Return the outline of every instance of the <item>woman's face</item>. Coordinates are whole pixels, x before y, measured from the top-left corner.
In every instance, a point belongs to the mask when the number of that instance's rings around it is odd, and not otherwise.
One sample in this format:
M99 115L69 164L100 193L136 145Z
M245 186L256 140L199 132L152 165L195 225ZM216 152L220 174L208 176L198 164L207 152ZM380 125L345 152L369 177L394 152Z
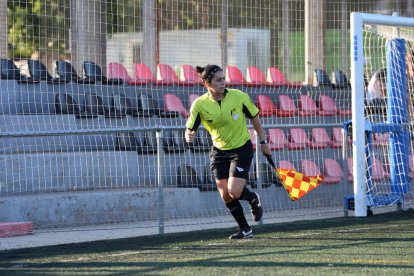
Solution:
M225 87L225 76L223 71L221 70L215 73L210 83L209 82L205 82L206 87L210 90L215 93L224 93Z

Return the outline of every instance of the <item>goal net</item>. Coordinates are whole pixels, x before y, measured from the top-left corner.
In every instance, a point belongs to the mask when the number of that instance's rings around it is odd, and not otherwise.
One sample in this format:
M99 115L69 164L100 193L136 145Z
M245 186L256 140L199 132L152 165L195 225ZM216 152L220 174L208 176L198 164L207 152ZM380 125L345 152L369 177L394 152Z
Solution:
M354 176L355 215L364 216L371 213L372 207L396 204L400 207L408 197L412 197L412 189L410 185L410 169L413 165L412 151L413 147L412 135L413 109L414 22L412 18L355 13L351 14L352 63L352 91L353 111L352 122L344 126L352 126L352 136L353 160L352 165Z

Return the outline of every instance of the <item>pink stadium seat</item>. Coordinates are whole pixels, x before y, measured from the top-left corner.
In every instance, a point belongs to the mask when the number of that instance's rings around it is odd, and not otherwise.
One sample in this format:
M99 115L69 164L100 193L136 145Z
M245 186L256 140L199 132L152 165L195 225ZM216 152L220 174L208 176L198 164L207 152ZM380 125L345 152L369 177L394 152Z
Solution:
M414 176L414 155L410 155L409 158L409 172L410 178L412 178L413 180Z
M285 160L280 160L282 161L278 161L277 166L278 168L287 169L291 169L296 171L296 169L294 165L289 161Z
M291 128L290 131L289 140L288 149L293 150L305 149L309 144L310 142L306 133L304 129L300 128Z
M190 109L192 104L199 96L198 94L194 94L192 93L188 95L188 108Z
M269 145L272 150L281 150L287 147L288 142L286 137L282 129L279 129L273 128L268 130L269 141Z
M372 171L371 169L372 174L371 176L372 180L379 181L383 180L388 177L389 177L389 175L384 168L384 164L377 158L374 155L372 158Z
M333 184L338 183L342 181L344 177L344 173L341 167L338 162L334 159L333 159L328 158L324 159L324 183L331 184Z
M248 83L244 78L243 74L239 68L235 66L232 66L228 65L227 67L226 65L226 70L225 74L226 82L228 86L237 86L241 85L250 86L260 86L260 84L256 83Z
M296 107L292 98L287 95L279 95L279 109L277 109L277 115L281 117L286 117L293 116L295 115L297 111Z
M331 147L334 148L341 148L343 143L343 141L342 128L333 128L332 131L332 140Z
M181 65L180 77L180 81L185 82L187 82L191 84L202 84L202 82L199 77L197 72L194 67L190 65L184 64L185 65Z
M305 159L301 161L302 173L308 176L312 176L321 175L321 173L320 169L316 163L314 161Z
M188 112L185 108L182 102L179 98L179 97L173 94L167 93L165 94L164 95L164 107L165 111L169 112L174 111L172 112L177 112L184 117L188 117L189 113Z
M320 95L319 101L320 105L320 107L319 114L323 116L333 116L337 114L342 115L351 115L352 111L348 109L338 109L336 104L334 100L330 96L324 95Z
M318 114L318 108L316 105L316 104L312 98L308 95L300 95L298 105L298 114L301 116L314 116Z
M353 161L352 157L348 157L347 160L348 177L348 180L351 184L353 181Z
M301 87L303 83L299 82L290 82L287 80L286 79L282 72L276 67L268 67L267 72L267 82L270 84L283 86L296 87Z
M246 78L246 82L249 84L254 85L258 85L277 86L281 86L278 84L267 83L265 76L262 71L258 68L254 66L248 66L247 69Z
M389 133L373 133L373 145L376 146L385 146L389 145L389 137L390 137Z
M325 128L313 128L311 131L311 137L309 147L313 149L323 149L331 145L333 143L332 142Z
M151 82L155 84L159 84L156 80L151 70L146 64L141 63L139 64L134 64L135 68L135 79L140 81L144 81Z
M181 81L178 78L175 71L174 70L170 65L166 64L158 64L157 67L156 79L159 82L163 85L174 85L172 84L179 85L194 85L194 83Z
M256 142L256 137L255 130L253 129L249 129L250 136L253 146L254 151L256 148L257 143Z
M257 95L257 105L260 111L260 116L270 116L275 115L277 111L275 106L270 97L266 95Z
M134 79L130 77L126 69L122 64L115 62L111 62L109 65L109 79L121 79L126 83L130 85L143 85L147 84L151 82L151 80L145 79L144 80Z

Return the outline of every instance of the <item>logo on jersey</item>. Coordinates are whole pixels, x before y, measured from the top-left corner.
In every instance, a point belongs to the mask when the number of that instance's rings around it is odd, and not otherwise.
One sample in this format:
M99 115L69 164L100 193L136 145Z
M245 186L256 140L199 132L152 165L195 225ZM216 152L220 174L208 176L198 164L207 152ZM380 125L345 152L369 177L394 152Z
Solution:
M243 172L244 170L244 169L240 167L236 167L236 168L239 172Z

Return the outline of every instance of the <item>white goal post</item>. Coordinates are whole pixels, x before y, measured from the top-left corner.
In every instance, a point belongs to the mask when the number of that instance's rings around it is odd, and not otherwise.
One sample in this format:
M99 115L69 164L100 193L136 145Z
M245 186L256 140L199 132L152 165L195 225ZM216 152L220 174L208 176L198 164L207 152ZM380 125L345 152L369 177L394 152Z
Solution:
M391 27L395 27L394 34L396 39L398 36L398 28L414 28L414 18L392 16L378 15L362 13L351 13L351 74L352 96L352 141L353 163L354 189L355 211L355 216L367 216L367 203L369 199L367 197L367 170L366 135L360 135L366 133L370 125L365 118L366 114L364 102L366 98L365 94L364 73L364 67L367 62L364 51L364 25L372 24ZM408 176L404 176L403 181L409 181ZM387 56L387 68L389 69L389 61ZM386 120L383 125L387 125L390 121ZM390 83L388 79L387 88L389 88ZM388 78L390 78L390 72L388 72ZM405 76L403 76L402 80L405 80ZM390 146L390 153L392 151Z

